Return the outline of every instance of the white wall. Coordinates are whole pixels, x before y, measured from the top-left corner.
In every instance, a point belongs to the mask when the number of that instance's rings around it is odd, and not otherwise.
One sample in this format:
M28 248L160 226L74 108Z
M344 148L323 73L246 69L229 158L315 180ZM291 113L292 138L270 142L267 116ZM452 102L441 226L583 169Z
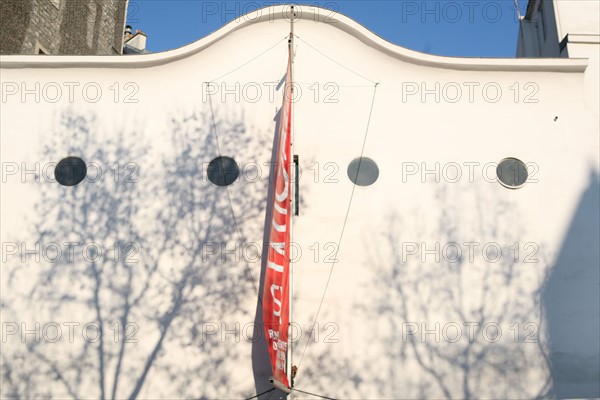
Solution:
M591 2L579 0L565 2L559 1L554 2L559 22L559 35L561 38L569 34L576 34L599 35L600 29L598 22L600 18L600 4L597 2Z
M294 320L303 330L292 361L299 366L297 388L337 398L493 397L598 396L598 259L598 179L598 121L584 92L587 83L586 60L501 60L445 58L421 54L389 44L343 16L331 21L323 10L315 22L313 13L304 13L296 25L294 77L302 94L294 106L294 151L301 159L300 216L295 218L293 236L303 254L294 265ZM269 162L281 89L270 99L267 90L282 79L285 69L289 23L282 18L282 8L265 9L261 23L244 18L191 45L170 52L132 57L2 57L1 153L3 169L1 207L3 254L2 275L3 333L17 324L20 330L3 341L3 387L8 395L99 396L101 375L108 398L119 375L118 398L132 394L148 360L152 360L138 397L242 398L268 387L269 366L263 362L264 343L248 341L257 305L255 294L262 268L251 244L263 242ZM111 242L138 244L137 264L112 256L95 265L76 252L74 262L55 262L29 255L24 262L5 245L26 243L27 249L68 241L93 242L112 255ZM103 169L102 179L68 188L29 175L9 174L11 166L40 168L73 154ZM512 156L531 164L532 181L516 191L495 183L493 163ZM205 166L219 154L233 156L248 174L225 190L207 182ZM345 172L350 161L362 154L376 161L381 175L372 187L353 187ZM65 322L97 322L100 316L106 330L101 369L98 343L83 339L78 327L72 344L66 338ZM432 250L456 242L466 252L470 242L480 242L472 261L448 262L441 254L409 253L414 243ZM54 322L63 325L63 337L56 343L21 335L21 321L29 328ZM115 341L109 324L123 317L139 328L134 344ZM103 89L98 103L87 102L79 89L91 82ZM73 103L65 93L53 104L52 82L63 88L78 81ZM316 342L304 347L324 292ZM222 91L206 97L207 80L235 89L222 99ZM120 166L120 178L138 169L136 182L115 182L115 162ZM498 261L480 252L485 245L504 249ZM21 98L21 83L32 89L40 82L39 103L31 94ZM214 243L240 248L234 254L215 251ZM150 357L163 331L167 332L155 357ZM461 338L452 344L455 327L461 328ZM452 184L457 164L463 176ZM422 176L423 169L436 169L441 172ZM338 263L330 263L339 242ZM461 98L454 101L455 88L463 90ZM254 88L262 87L262 95L255 99ZM126 349L118 372L118 354ZM262 166L256 183L254 165ZM493 336L496 325L503 331L500 337ZM424 327L439 334L422 335ZM434 92L421 98L423 88ZM476 329L469 341L468 327Z

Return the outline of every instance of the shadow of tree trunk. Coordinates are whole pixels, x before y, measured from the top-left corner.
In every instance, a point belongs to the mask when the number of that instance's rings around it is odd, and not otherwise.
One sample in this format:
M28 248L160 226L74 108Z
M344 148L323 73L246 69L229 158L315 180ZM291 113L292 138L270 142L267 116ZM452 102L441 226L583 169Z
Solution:
M75 187L63 187L54 182L39 183L40 196L26 232L40 244L69 242L75 250L70 257L36 260L29 256L10 265L10 284L28 288L26 293L2 300L2 313L15 320L47 323L67 321L94 328L97 334L95 339L51 342L46 340L16 341L2 357L3 393L12 398L138 398L149 390L158 396L164 385L164 394L172 396L174 387L180 397L206 397L241 396L251 387L228 387L232 372L240 361L240 352L203 331L205 323L229 314L237 318L249 314L247 300L256 297L256 283L249 264L237 256L224 257L221 252L207 252L206 248L233 248L260 237L260 222L265 205L266 182L249 182L241 178L233 184L235 196L206 180L206 165L219 154L217 140L224 149L241 149L234 155L239 162L262 164L267 146L261 135L247 130L242 115L214 120L205 112L179 113L170 122L171 149L152 149L141 132L125 132L107 137L97 130L93 115L66 112L40 159L57 161L68 155L80 156L88 165L87 179Z
M428 398L435 397L470 399L486 397L505 398L542 396L547 389L547 366L543 348L534 341L530 344L523 336L527 326L537 331L541 323L539 286L534 282L543 280L543 274L537 273L517 254L515 246L522 247L528 240L518 228L506 224L507 216L515 212L510 205L489 197L484 188L477 191L438 189L436 195L438 222L432 226L418 224L419 215L412 220L390 214L385 248L393 251L371 254L380 273L379 278L385 288L377 304L383 305L376 311L389 323L388 334L380 339L388 343L389 359L398 363L398 367L386 369L387 373L375 378L388 390L385 395ZM464 214L464 204L477 204L475 214ZM400 372L407 369L420 371L409 378ZM544 263L543 251L536 254L535 264ZM499 385L489 385L489 376L495 376ZM417 246L420 250L412 256L408 246ZM539 379L526 378L528 374L541 373ZM539 387L533 387L530 381L538 381ZM410 232L400 227L417 228ZM544 247L534 243L536 249Z

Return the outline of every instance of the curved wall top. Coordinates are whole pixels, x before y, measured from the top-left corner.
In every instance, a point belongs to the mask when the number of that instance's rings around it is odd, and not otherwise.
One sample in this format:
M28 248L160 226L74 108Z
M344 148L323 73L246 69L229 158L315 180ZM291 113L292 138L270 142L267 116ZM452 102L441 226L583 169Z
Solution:
M450 69L463 70L532 71L567 72L584 72L588 64L587 59L521 59L448 57L427 54L415 51L390 43L350 18L336 12L315 6L310 6L310 12L303 11L300 4L297 19L329 24L353 36L367 45L395 58L419 65ZM289 20L290 12L290 5L277 5L264 7L237 18L216 31L194 42L179 48L163 52L126 57L120 56L55 56L37 57L29 55L20 55L0 56L0 68L31 68L120 67L141 68L158 66L186 58L202 51L234 32L254 24L272 22L276 20Z

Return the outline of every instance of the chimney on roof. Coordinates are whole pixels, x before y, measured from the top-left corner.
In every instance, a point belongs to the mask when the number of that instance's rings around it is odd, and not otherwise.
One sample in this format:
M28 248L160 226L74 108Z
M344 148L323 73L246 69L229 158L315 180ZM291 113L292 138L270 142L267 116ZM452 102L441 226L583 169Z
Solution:
M128 24L125 28L124 35L124 42L127 42L132 36L132 27L129 25Z
M145 33L138 29L133 35L128 38L125 39L125 44L137 50L141 51L145 50L146 46L146 42L147 38ZM125 32L127 33L127 28ZM131 31L130 34L131 35Z

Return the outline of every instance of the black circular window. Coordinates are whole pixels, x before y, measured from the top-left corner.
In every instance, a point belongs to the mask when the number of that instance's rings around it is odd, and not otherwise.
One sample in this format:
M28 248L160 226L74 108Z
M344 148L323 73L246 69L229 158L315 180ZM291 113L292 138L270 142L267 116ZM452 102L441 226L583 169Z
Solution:
M379 170L377 165L372 159L364 157L360 157L351 161L348 167L347 172L349 179L355 184L359 186L367 186L371 185L377 181L379 174Z
M64 186L74 186L78 184L86 177L87 169L85 162L81 158L75 157L68 157L61 160L57 165L54 172L54 176L58 183Z
M229 157L217 157L209 163L207 171L208 179L214 184L220 186L227 186L235 182L239 175L239 168L235 160Z
M527 166L521 160L514 158L505 158L497 165L496 171L499 182L504 186L513 189L519 188L525 184L528 178Z

